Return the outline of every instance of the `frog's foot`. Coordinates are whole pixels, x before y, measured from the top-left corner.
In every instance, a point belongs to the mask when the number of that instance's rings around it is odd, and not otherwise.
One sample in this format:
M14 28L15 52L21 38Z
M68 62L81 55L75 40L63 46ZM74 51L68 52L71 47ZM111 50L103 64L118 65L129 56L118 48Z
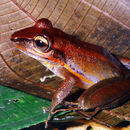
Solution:
M46 121L45 119L45 128L49 127L48 126L48 121L50 117L50 112ZM45 107L42 107L44 115L45 114L47 113L45 112L49 112L49 109Z
M48 126L48 122L50 118L51 113L50 112L45 122L45 128L49 127Z
M43 82L48 78L52 78L56 76L57 75L52 74L54 75L45 76L42 78L40 78L40 81Z

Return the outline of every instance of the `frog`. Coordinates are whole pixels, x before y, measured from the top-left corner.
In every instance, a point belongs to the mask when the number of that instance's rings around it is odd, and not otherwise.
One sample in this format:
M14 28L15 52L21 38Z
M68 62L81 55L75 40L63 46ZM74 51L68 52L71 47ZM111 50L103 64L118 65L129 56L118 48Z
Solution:
M103 47L86 42L82 41L71 35L66 33L58 28L53 27L51 21L45 18L37 20L33 26L17 31L12 34L10 39L13 41L15 47L17 48L22 52L31 57L39 61L43 65L51 71L57 76L63 79L63 81L55 91L52 98L52 102L49 109L49 114L46 123L46 125L51 115L57 106L57 105L61 104L64 100L70 93L74 87L74 86L78 86L86 91L90 88L93 88L101 82L107 80L117 78L121 80L124 83L122 80L126 80L128 83L128 78L130 73L128 69L129 64L130 60L120 57L116 57L104 48ZM85 94L82 94L80 99L79 108L82 109L82 103L83 99L86 99ZM120 83L118 79L118 85ZM115 80L113 84L115 86ZM105 82L106 87L107 83ZM125 64L127 67L126 69Z

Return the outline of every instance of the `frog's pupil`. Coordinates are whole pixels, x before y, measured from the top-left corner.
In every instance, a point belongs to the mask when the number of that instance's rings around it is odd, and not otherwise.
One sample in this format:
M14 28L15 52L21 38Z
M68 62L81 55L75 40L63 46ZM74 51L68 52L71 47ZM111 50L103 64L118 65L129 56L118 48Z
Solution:
M43 47L47 45L46 44L40 40L37 40L35 41L37 46L39 47Z

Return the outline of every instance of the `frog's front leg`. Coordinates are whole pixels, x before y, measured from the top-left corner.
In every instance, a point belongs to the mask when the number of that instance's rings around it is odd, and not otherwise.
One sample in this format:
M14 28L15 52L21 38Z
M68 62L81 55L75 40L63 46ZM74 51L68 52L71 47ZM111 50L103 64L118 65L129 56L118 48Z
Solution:
M54 94L52 99L52 103L49 109L49 114L47 119L45 123L47 128L47 123L49 119L51 114L57 105L61 103L68 95L71 91L74 86L75 86L77 78L76 80L76 77L71 74L68 74L65 78L64 82L60 85Z

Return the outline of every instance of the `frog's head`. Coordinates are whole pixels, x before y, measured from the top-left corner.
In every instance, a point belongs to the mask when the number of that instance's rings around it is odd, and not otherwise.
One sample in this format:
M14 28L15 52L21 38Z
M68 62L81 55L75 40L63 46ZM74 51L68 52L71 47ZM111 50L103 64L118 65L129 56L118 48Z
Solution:
M61 60L63 60L66 43L65 41L64 43L64 39L66 39L66 34L60 30L53 27L51 23L48 19L44 19L44 18L37 21L34 26L23 29L12 34L11 39L14 43L14 44L19 50L32 57L40 61L49 60L57 62L59 62L59 58Z

